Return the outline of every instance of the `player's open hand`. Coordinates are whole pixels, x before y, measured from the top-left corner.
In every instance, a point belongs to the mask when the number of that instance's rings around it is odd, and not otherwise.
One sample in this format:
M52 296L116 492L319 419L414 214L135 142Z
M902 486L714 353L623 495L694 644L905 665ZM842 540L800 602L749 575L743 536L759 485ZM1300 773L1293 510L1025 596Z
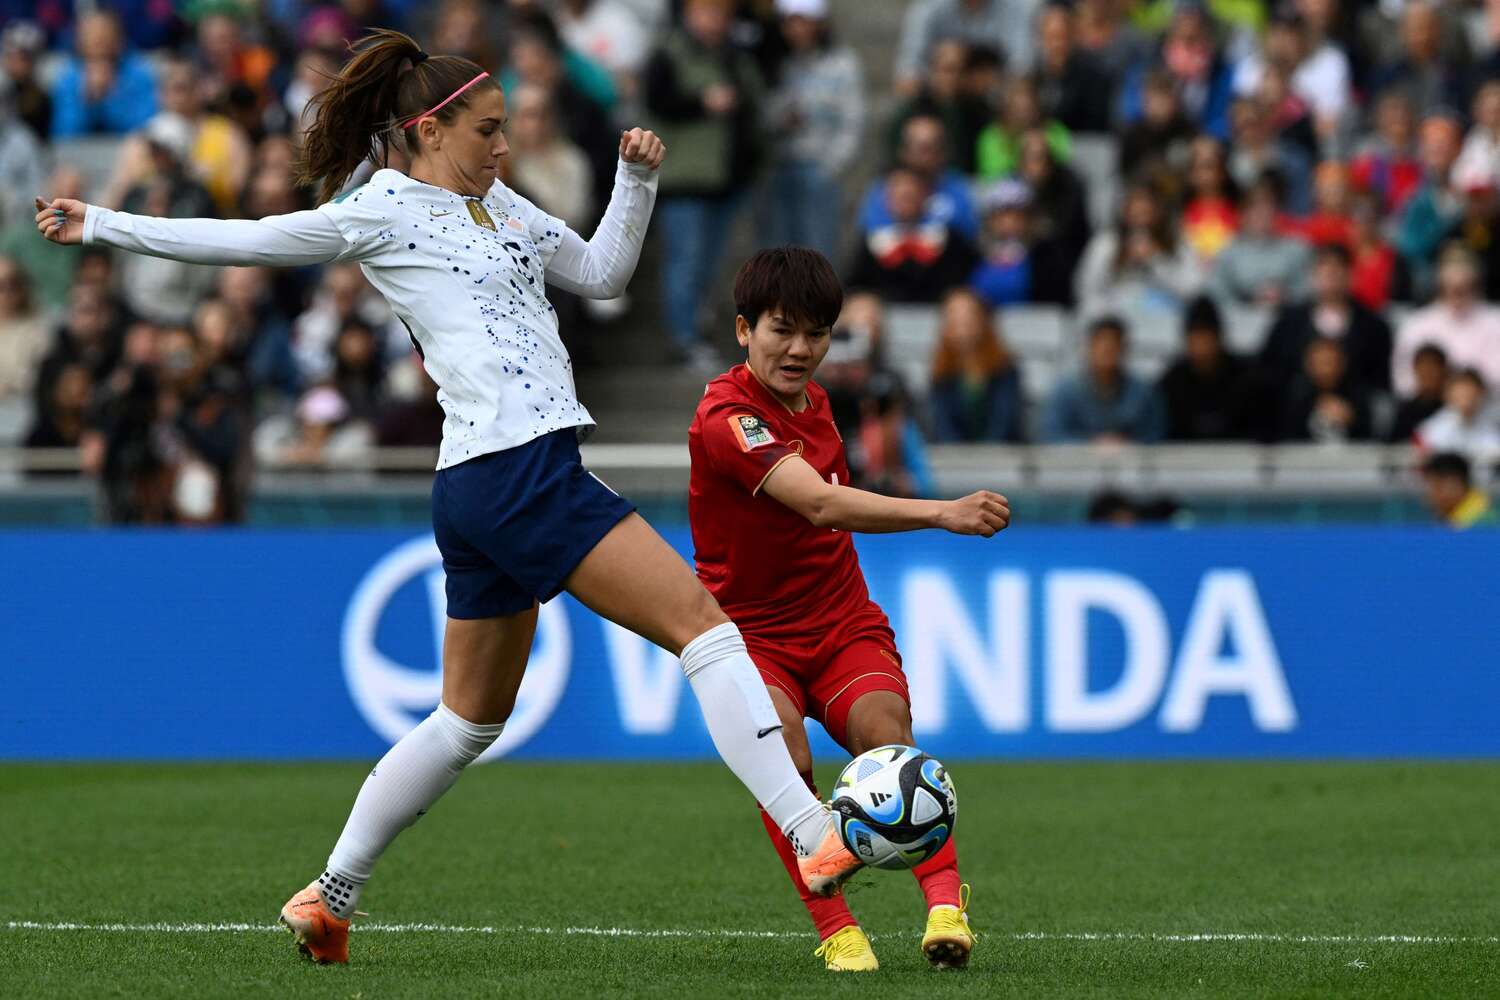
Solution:
M988 491L980 491L962 498L947 502L939 519L939 527L956 534L991 537L1010 523L1010 508L1005 496Z
M662 141L654 132L637 127L622 133L619 148L619 157L627 163L642 163L654 170L658 168L664 159L666 150Z
M82 242L86 208L86 203L71 199L54 199L48 202L36 196L36 224L39 232L43 237L56 243L77 245Z

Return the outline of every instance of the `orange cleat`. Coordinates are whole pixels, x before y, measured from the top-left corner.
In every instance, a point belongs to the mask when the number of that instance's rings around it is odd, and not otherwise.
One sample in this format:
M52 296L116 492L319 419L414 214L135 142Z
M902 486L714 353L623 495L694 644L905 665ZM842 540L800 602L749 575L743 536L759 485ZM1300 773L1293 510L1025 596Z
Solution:
M326 904L318 883L314 881L287 901L280 913L279 922L286 926L296 939L301 953L319 964L346 964L348 960L348 943L350 920L337 918Z
M830 822L824 837L816 849L809 855L798 859L800 874L809 891L819 896L829 897L839 894L842 884L848 881L864 864L845 846L834 823Z

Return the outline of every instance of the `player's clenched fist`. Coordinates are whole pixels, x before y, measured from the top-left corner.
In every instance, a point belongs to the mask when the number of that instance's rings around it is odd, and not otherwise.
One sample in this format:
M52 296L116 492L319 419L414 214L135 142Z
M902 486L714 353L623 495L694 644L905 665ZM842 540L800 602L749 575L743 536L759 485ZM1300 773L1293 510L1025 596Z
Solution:
M939 527L956 534L990 537L1007 526L1010 521L1010 508L1005 496L988 491L980 491L946 503L939 519Z
M654 132L637 127L622 133L619 150L619 157L627 163L642 163L654 170L660 166L665 156L665 147L661 140Z
M81 244L86 210L85 202L69 199L54 199L48 203L38 196L35 200L37 228L40 234L48 239L61 244Z

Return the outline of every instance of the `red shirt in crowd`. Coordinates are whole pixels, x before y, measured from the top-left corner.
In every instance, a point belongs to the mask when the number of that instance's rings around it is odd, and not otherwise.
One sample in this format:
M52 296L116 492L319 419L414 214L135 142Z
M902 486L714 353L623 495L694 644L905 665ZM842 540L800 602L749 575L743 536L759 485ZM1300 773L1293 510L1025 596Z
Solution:
M808 407L793 413L760 382L743 363L709 383L689 432L690 472L689 513L699 577L727 614L748 637L779 642L819 638L869 605L868 591L849 533L818 526L761 491L769 474L790 457L800 455L824 480L840 486L850 480L842 441L836 429L826 393L813 382L807 386Z

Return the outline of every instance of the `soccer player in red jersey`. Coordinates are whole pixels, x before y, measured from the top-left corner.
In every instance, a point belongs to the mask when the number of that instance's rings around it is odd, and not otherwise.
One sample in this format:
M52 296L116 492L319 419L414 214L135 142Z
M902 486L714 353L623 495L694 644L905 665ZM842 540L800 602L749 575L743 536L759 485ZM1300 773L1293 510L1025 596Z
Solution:
M892 532L931 528L989 537L1009 524L1008 502L987 490L953 501L890 498L850 487L844 449L825 393L811 378L826 354L844 294L829 262L815 251L787 247L759 252L740 269L735 281L736 333L748 359L709 383L689 433L691 464L689 509L698 575L741 632L777 708L788 750L810 788L813 765L802 719L814 718L852 755L886 744L913 744L908 690L891 627L883 611L870 598L849 532ZM913 870L930 909L922 951L938 967L963 967L974 945L952 839L938 854ZM799 882L794 847L763 813L762 819L823 941L818 950L831 971L875 970L879 962L842 896L814 897Z

